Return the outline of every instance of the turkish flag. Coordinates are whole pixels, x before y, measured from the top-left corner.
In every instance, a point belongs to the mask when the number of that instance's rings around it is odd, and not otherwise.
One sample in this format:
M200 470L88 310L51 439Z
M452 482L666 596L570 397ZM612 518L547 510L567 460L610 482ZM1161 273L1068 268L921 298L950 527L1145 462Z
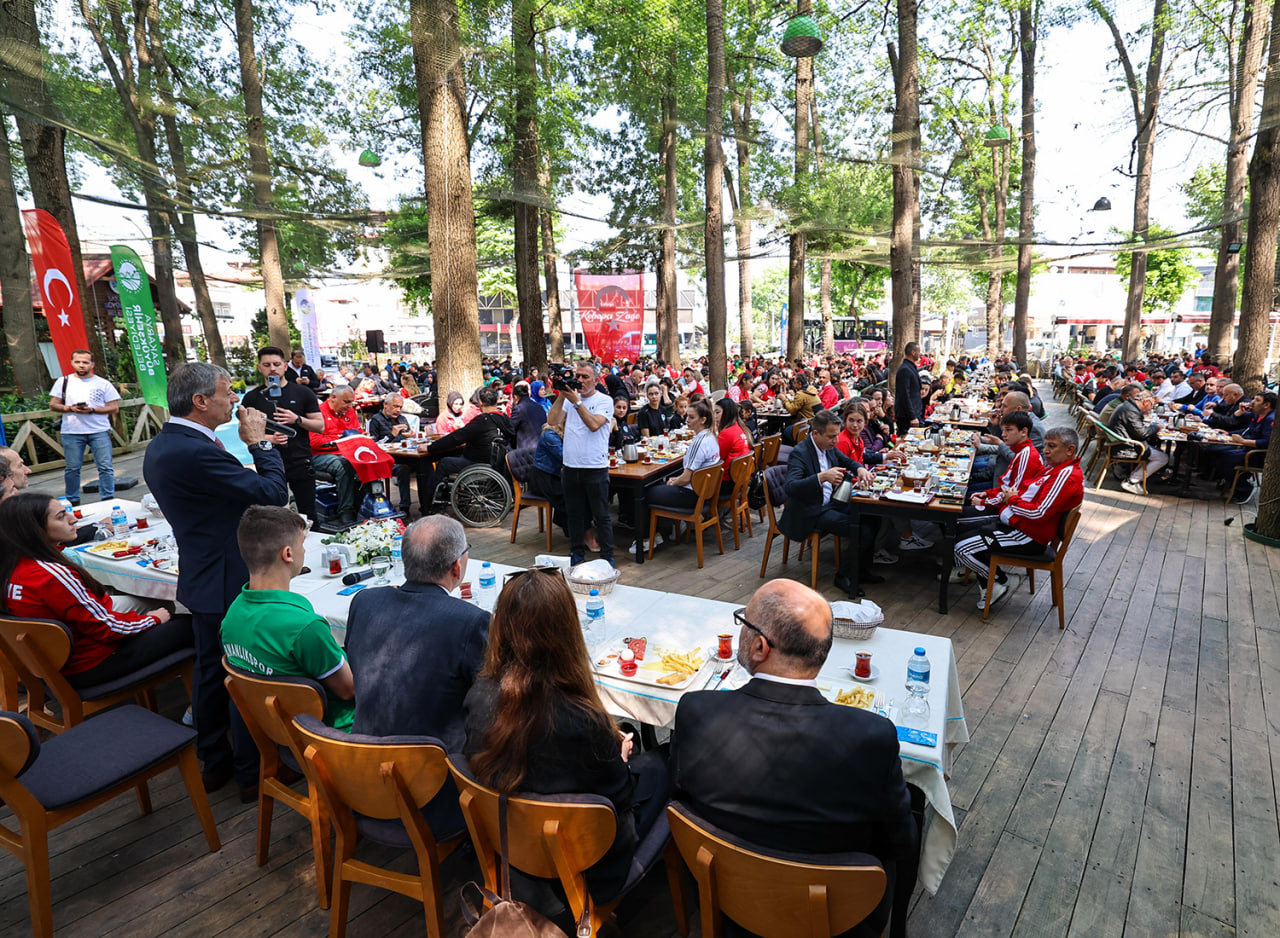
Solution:
M608 275L597 275L575 272L579 303L579 319L590 351L608 365L619 359L635 360L641 355L644 303L643 273Z
M54 217L44 210L35 209L22 211L24 226L42 300L43 310L61 369L64 374L71 374L71 357L74 350L88 348L83 311L77 289L75 272L69 245L62 229Z
M335 443L340 454L352 464L360 481L366 483L391 477L395 459L369 437L361 435L354 435L337 439Z

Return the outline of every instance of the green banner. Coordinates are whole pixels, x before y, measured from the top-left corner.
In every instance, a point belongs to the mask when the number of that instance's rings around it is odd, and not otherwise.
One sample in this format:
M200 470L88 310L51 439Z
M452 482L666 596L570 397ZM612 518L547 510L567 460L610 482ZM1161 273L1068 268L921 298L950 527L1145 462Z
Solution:
M142 395L149 405L167 406L167 379L162 348L157 332L149 279L136 252L126 246L114 245L110 247L117 288Z

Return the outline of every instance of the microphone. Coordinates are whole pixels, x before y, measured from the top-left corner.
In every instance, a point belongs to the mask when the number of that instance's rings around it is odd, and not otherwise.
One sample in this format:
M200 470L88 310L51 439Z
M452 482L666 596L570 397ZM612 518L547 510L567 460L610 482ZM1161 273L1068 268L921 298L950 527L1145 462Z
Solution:
M342 580L343 584L348 586L353 585L370 578L374 575L372 569L365 569L367 570L353 572L346 574Z
M280 433L291 439L297 435L297 431L292 427L280 424L268 419L265 424L265 428L267 432L273 434Z

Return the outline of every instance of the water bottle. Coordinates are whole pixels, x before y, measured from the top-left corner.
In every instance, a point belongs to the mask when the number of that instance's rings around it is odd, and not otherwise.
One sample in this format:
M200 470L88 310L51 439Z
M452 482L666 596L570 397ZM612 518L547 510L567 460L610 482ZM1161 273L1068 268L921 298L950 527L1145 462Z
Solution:
M605 616L604 602L599 593L599 589L591 589L586 604L586 610L587 622L583 633L590 653L595 646L604 640Z
M59 503L68 515L73 515L74 507L70 499L64 496L58 499Z
M480 601L481 608L492 609L494 602L494 594L496 587L496 573L492 568L490 562L484 562L479 575Z
M899 710L899 721L906 726L912 726L923 729L928 725L931 711L927 697L930 686L930 664L923 647L916 647L907 664L906 687L910 695Z
M398 534L393 537L391 549L392 567L392 572L395 577L399 578L403 578L404 574L404 569L402 553L402 536Z
M111 512L110 517L113 534L118 536L127 534L128 528L128 521L127 514L120 505L113 505Z

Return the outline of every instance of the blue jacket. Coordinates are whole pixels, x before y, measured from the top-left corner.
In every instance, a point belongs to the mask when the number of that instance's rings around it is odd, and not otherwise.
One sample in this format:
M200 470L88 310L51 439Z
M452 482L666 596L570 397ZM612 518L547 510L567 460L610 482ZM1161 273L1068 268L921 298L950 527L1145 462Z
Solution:
M284 465L278 450L252 451L256 472L243 467L236 458L193 428L167 423L146 449L143 472L145 481L173 530L181 558L176 599L195 614L223 614L248 580L248 573L240 553L235 534L244 510L253 504L286 505L288 496Z
M537 443L534 458L534 468L557 476L561 473L563 464L563 440L559 433L549 429L542 432Z

